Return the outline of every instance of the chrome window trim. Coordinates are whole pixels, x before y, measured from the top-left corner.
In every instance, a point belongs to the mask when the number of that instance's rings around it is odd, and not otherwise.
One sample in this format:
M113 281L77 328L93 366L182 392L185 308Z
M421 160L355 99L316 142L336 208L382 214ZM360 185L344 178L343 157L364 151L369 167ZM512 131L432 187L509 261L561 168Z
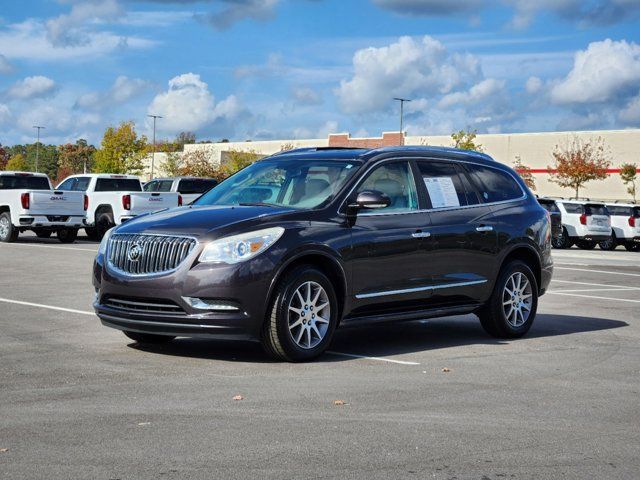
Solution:
M516 183L522 192L522 196L518 198L494 202L484 202L474 205L469 205L453 207L421 209L403 212L388 212L390 213L379 212L363 215L368 217L379 216L402 215L420 213L439 212L457 210L487 206L499 205L521 201L527 199L527 194L515 177L511 172L503 170L494 166L480 164L472 161L445 158L429 157L396 157L382 159L375 162L362 174L362 178L351 188L338 208L337 212L338 216L347 217L342 211L349 198L355 189L359 187L364 180L364 177L369 174L370 170L386 162L399 161L417 161L432 160L456 163L462 163L481 166L507 173Z
M170 275L180 269L193 253L199 254L199 248L200 243L196 237L189 235L179 235L155 233L126 233L115 232L110 236L104 256L106 269L112 273L116 273L120 276L130 278L152 278ZM195 244L192 250L178 266L170 270L159 272L138 274L134 274L121 270L113 265L110 260L110 254L111 240L114 235L139 235L163 237L177 237L194 240Z
M358 299L374 298L384 296L396 295L420 292L434 290L458 287L476 285L485 283L489 280L481 280L451 283L432 286L427 286L396 290L392 290L354 295Z

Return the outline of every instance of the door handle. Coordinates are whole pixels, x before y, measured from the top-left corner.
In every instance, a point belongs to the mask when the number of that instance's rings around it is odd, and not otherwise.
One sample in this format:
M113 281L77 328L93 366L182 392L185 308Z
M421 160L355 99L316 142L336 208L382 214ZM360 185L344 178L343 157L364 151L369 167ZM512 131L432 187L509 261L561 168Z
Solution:
M478 226L477 228L476 226L476 231L481 232L489 232L493 231L493 227L491 226Z
M430 232L416 232L412 234L413 239L414 238L428 238L432 235L431 234Z

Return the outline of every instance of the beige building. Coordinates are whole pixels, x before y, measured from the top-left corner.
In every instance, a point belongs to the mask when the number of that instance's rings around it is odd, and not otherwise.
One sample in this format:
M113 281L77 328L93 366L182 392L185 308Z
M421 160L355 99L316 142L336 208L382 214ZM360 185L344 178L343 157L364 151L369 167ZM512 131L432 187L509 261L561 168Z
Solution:
M630 200L629 195L619 176L620 165L624 163L637 163L640 167L640 129L635 129L624 130L503 134L479 134L477 140L488 154L498 161L512 166L516 157L520 157L523 163L533 169L538 194L542 196L557 196L568 197L574 194L571 189L564 189L549 181L547 167L553 163L552 153L556 145L564 146L569 144L575 136L584 141L600 137L604 140L612 162L607 180L589 182L579 195L593 199L612 200ZM189 144L184 147L185 153L197 150L205 150L210 156L210 161L219 164L224 161L229 151L240 151L253 152L266 155L276 153L284 149L310 147L343 146L374 147L397 145L402 141L398 132L387 132L382 137L362 138L352 138L347 134L333 134L324 139L284 140L198 144ZM451 136L406 136L404 140L405 145L452 146ZM156 155L156 170L164 159Z

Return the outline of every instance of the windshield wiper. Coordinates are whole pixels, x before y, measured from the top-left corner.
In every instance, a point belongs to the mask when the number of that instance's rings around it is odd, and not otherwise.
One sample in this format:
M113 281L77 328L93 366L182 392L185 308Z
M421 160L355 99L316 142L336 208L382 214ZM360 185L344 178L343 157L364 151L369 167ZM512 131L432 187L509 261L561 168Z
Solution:
M257 206L276 207L280 207L280 205L272 204L273 203L257 202L242 202L237 205L242 206Z

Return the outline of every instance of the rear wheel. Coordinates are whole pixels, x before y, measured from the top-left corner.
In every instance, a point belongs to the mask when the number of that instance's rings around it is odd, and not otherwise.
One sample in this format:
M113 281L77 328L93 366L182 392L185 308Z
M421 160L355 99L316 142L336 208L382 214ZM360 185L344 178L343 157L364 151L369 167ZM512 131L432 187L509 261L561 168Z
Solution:
M85 227L85 232L87 236L90 240L96 241L100 240L97 229L93 227Z
M495 337L502 338L517 338L526 334L530 328L536 315L538 302L538 286L534 275L528 265L521 261L516 260L505 265L501 271L490 300L478 314L481 323L486 332Z
M57 231L57 236L58 240L62 243L74 243L77 238L78 233L78 229L72 228L65 228Z
M0 216L0 242L9 243L16 241L20 232L14 227L11 221L11 217L9 212L3 212Z
M636 252L640 251L640 244L627 242L629 243L625 243L625 246L626 250L632 252Z
M552 247L559 249L567 249L571 247L573 243L569 236L567 231L565 227L563 227L561 235L557 238L552 240Z
M160 344L169 342L176 338L174 336L170 336L151 334L127 331L122 332L129 338L141 344Z
M593 250L597 244L596 242L583 240L578 240L577 239L576 244L580 249L587 250Z
M331 281L320 271L310 266L302 266L293 270L280 281L263 327L262 344L268 354L277 359L295 362L312 360L322 354L330 343L338 321L338 302Z
M35 230L35 233L38 238L45 239L50 238L53 232L50 230Z
M599 247L601 250L610 251L614 250L617 246L617 240L614 233L609 239L598 243Z
M98 240L102 240L102 239L108 230L115 226L113 215L110 211L104 211L97 214L96 221L96 231Z

